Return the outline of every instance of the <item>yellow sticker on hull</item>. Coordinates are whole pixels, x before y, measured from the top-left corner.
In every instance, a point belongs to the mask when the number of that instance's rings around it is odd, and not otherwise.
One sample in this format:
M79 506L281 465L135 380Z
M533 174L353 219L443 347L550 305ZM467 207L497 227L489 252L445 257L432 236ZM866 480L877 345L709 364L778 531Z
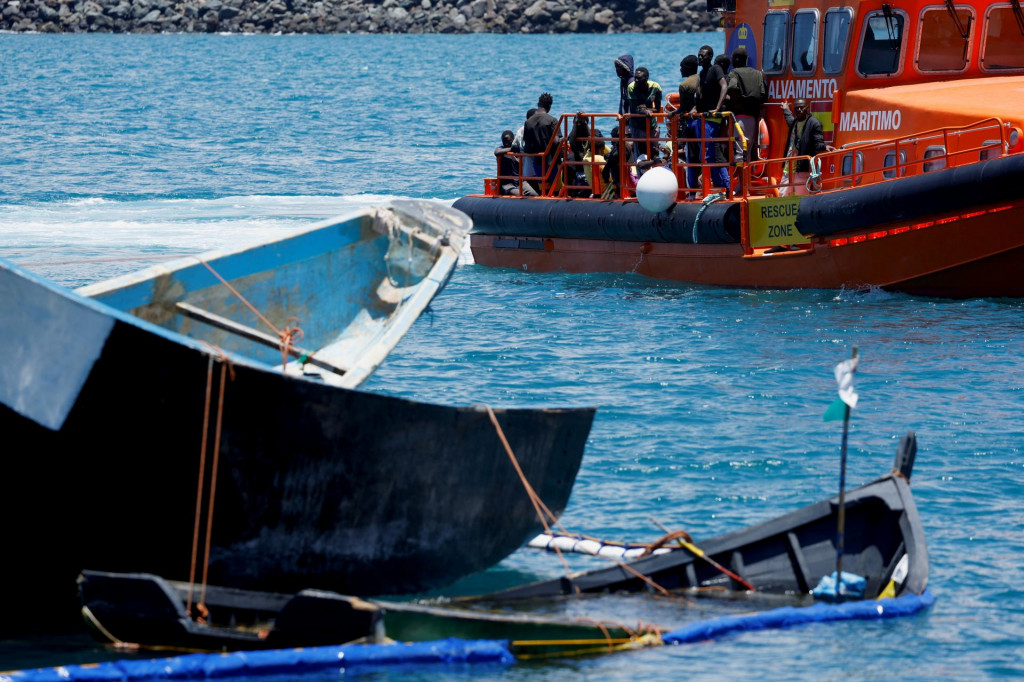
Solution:
M799 233L796 227L796 222L801 196L755 199L749 201L749 233L751 246L760 247L809 243L810 239Z

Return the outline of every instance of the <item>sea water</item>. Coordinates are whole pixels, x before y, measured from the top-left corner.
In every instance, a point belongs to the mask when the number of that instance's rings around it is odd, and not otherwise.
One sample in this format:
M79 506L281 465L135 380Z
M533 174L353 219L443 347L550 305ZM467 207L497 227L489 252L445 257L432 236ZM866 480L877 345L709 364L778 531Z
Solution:
M477 267L466 254L448 286L365 386L369 390L450 404L486 403L497 406L594 405L599 410L563 524L570 530L609 539L649 542L662 534L656 524L686 529L698 540L776 517L837 491L841 424L821 420L836 391L831 369L857 346L862 360L855 381L861 400L851 417L847 482L851 488L888 472L900 436L913 429L920 440L913 487L927 537L935 606L926 614L898 621L843 623L737 635L712 643L507 667L412 667L368 672L371 677L471 679L477 677L537 678L920 679L1024 675L1024 417L1024 300L933 300L879 291L754 291L700 287L624 274L540 274ZM139 269L157 259L283 235L298 225L397 196L451 200L483 188L502 129L516 129L541 92L553 93L556 111L615 111L618 91L611 60L628 51L669 92L678 84L678 61L707 42L720 51L722 34L595 36L0 36L0 256L71 287ZM78 636L0 642L0 670L116 657ZM562 565L551 555L523 549L494 568L451 589L463 591L560 575ZM673 626L691 615L638 599L634 620ZM27 456L4 441L3 456Z

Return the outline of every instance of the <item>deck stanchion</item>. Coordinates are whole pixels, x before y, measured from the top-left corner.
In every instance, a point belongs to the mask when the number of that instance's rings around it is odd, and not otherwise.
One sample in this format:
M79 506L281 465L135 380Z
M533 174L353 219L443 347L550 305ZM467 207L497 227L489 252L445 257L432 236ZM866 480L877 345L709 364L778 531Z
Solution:
M844 539L845 525L845 476L847 453L848 429L851 406L844 401L844 409L843 430L841 444L840 473L839 484L839 497L836 547L837 545L836 568L836 599L842 602L842 563L845 543ZM856 360L858 356L858 348L854 346L852 352L853 365L851 370L851 374L856 371Z

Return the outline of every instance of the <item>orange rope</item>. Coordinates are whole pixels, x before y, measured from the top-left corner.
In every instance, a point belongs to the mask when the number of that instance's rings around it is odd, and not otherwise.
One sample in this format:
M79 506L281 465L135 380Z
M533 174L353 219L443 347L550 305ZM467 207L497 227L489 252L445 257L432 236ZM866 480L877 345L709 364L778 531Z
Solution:
M297 325L293 326L289 323L293 321L297 322L297 318L287 318L285 330L280 330L261 313L239 292L208 263L201 258L195 257L203 265L234 295L279 337L279 343L282 354L282 369L286 366L288 353L291 346L301 340L305 334Z
M222 363L215 432L214 449L212 463L208 509L203 573L201 587L199 605L205 612L205 601L212 532L215 496L218 470L221 433L224 399L228 366Z
M207 381L205 395L205 401L199 469L196 498L196 504L189 578L189 587L186 611L190 617L192 614L192 603L197 554L203 490L204 486L205 468L210 406L212 389L212 375L214 359L212 355L208 358Z
M209 614L205 604L205 598L212 531L212 523L217 472L219 461L219 452L226 380L229 375L232 382L236 376L229 357L221 349L206 343L219 355L222 363L215 429L215 439L212 466L206 530L204 564L199 601L196 605L196 621L204 624ZM208 361L203 424L196 498L196 504L186 612L191 618L195 583L195 578L206 467L206 454L208 445L209 421L212 393L214 356L210 355Z
M544 513L560 528L565 531L558 522L557 518L543 502L527 479L492 409L489 405L484 405L491 421L494 426L507 454L521 481L545 531L551 534L551 530ZM555 550L567 574L572 572L560 549L556 545Z
M621 568L632 574L656 590L669 597L673 596L667 589L661 586L649 577L644 575L626 563L612 557L596 555L602 558L617 564ZM579 593L579 588L574 585Z

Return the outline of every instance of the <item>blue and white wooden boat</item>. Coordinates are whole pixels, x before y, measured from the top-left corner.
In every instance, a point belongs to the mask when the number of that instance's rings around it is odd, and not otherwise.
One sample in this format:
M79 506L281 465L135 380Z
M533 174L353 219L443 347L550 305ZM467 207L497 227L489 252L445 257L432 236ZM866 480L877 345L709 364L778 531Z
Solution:
M76 292L172 331L270 365L281 365L278 332L295 325L304 333L291 347L285 372L297 375L314 375L335 386L354 387L369 377L450 278L471 225L468 217L441 204L397 199L387 208L365 208L350 215L317 223L285 239L225 252L212 252L157 265L136 273L82 287ZM242 299L226 287L221 277L273 325L272 330Z
M0 497L3 550L0 579L13 590L7 608L21 617L2 621L0 630L21 631L33 622L46 629L78 619L75 578L81 569L149 572L175 579L188 579L193 545L198 545L201 575L206 528L210 528L209 583L222 586L289 593L311 586L362 595L408 592L437 586L496 563L539 531L540 523L485 408L432 405L349 389L374 368L446 280L457 258L466 225L458 214L436 205L397 203L386 209L363 211L251 249L201 257L277 327L298 316L305 336L284 370L281 348L261 342L257 319L199 260L185 261L72 292L0 260L0 325L6 348L0 356L0 399L4 492ZM556 514L565 508L595 412L579 409L494 409L497 420L533 488Z

